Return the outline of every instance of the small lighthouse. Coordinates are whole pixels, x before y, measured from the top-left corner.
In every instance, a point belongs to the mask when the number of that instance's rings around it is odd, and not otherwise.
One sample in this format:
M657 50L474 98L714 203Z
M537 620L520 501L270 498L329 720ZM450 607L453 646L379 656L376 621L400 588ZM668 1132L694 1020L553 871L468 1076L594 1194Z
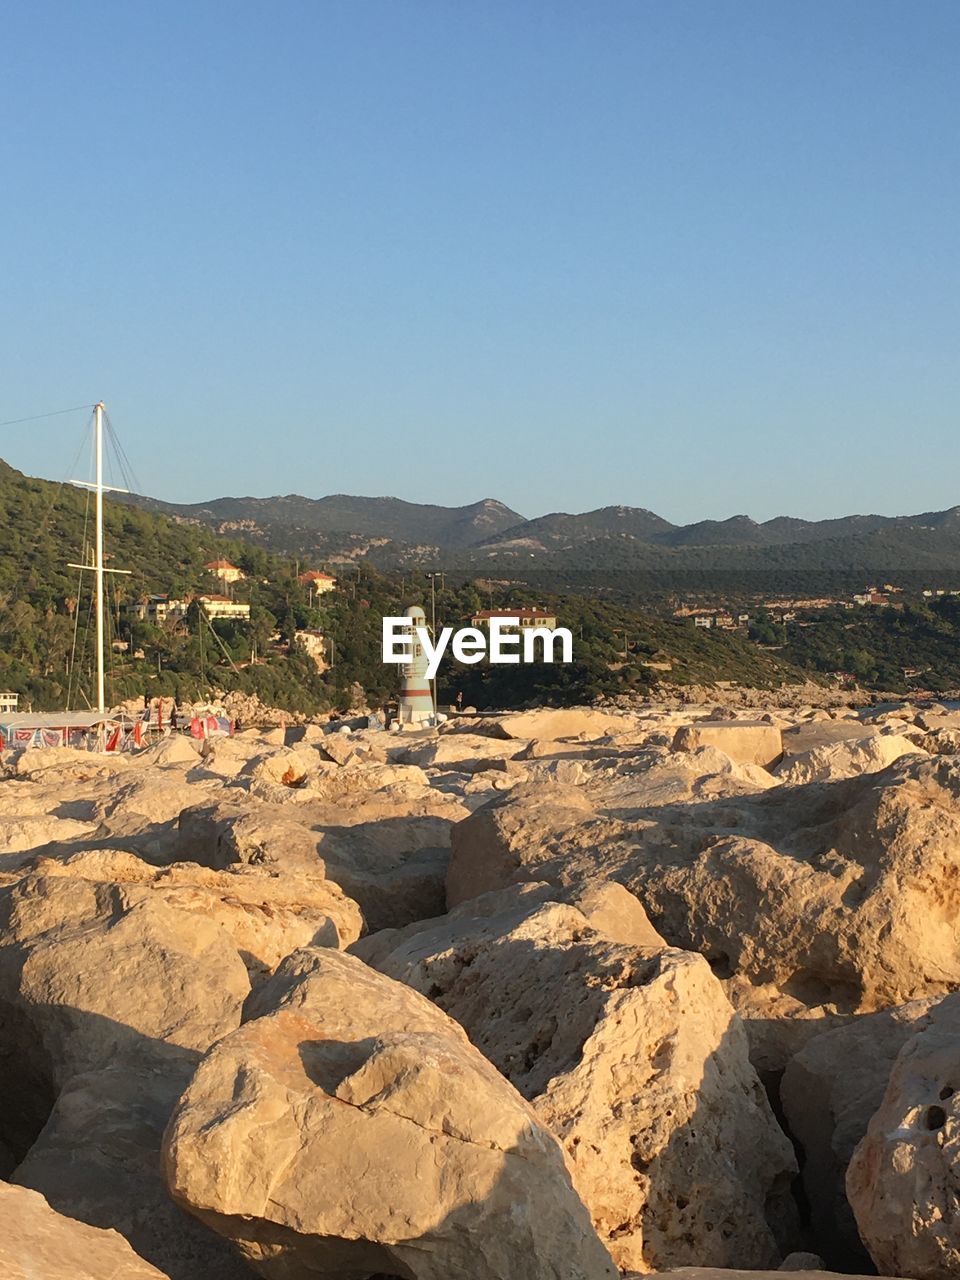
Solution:
M401 666L401 684L398 705L398 718L401 725L427 725L435 720L435 712L430 685L426 675L428 662L415 628L426 626L426 618L423 609L418 606L410 606L405 612L405 616L409 619L411 662Z

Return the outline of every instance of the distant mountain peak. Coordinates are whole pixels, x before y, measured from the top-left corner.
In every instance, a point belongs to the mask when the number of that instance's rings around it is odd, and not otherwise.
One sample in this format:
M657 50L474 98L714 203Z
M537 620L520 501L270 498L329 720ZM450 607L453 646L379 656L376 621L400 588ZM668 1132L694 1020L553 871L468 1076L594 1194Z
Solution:
M414 503L390 496L366 497L338 493L315 499L294 493L270 498L226 497L196 504L171 504L132 495L124 500L187 522L208 525L218 532L238 531L270 548L320 560L331 556L376 554L378 564L426 564L429 560L468 565L496 555L502 563L529 561L533 554L540 563L605 565L643 562L673 564L680 555L711 556L718 564L777 548L782 561L786 548L806 546L819 542L893 545L891 539L955 539L960 537L960 503L943 511L896 517L857 514L818 522L783 515L759 523L745 513L676 526L648 508L616 504L577 514L557 511L529 520L492 496L459 506Z

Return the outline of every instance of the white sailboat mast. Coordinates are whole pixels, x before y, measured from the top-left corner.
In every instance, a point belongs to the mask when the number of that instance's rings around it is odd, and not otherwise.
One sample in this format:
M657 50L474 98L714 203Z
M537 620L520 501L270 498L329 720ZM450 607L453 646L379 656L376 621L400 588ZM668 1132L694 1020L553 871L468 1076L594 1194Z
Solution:
M101 715L106 711L105 688L105 608L104 577L105 573L129 575L130 571L118 569L104 569L103 523L103 496L106 489L112 492L128 492L113 486L105 486L103 482L103 419L105 404L99 401L94 407L94 434L95 478L92 484L77 480L72 482L80 487L95 490L95 554L93 564L80 564L71 562L69 566L80 570L93 570L95 579L94 596L96 619L97 710Z
M96 500L96 548L95 565L96 595L97 675L97 713L105 713L105 640L103 538L103 415L104 403L99 401L95 407L95 478Z

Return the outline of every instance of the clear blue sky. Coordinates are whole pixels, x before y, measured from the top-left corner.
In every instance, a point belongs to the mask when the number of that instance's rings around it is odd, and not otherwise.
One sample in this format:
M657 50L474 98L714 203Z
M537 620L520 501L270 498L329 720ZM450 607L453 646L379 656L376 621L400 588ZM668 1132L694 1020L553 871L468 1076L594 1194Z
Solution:
M455 504L495 495L527 515L620 503L649 507L670 518L911 512L960 504L960 89L960 4L955 0L483 0L158 0L154 3L35 1L6 7L0 38L0 237L0 420L104 399L145 489L173 501L234 494L355 492ZM27 472L62 478L84 425L84 414L0 431L0 455Z

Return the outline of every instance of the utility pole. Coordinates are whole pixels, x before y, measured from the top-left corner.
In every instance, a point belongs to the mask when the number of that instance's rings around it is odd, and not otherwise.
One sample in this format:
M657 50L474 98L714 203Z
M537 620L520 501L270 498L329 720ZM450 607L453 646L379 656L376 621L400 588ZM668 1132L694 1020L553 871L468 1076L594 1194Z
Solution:
M426 575L431 580L431 637L435 646L437 641L436 622L436 596L435 585L437 576L442 578L442 574L438 572L432 572ZM434 718L436 721L437 707L436 675L431 682Z

